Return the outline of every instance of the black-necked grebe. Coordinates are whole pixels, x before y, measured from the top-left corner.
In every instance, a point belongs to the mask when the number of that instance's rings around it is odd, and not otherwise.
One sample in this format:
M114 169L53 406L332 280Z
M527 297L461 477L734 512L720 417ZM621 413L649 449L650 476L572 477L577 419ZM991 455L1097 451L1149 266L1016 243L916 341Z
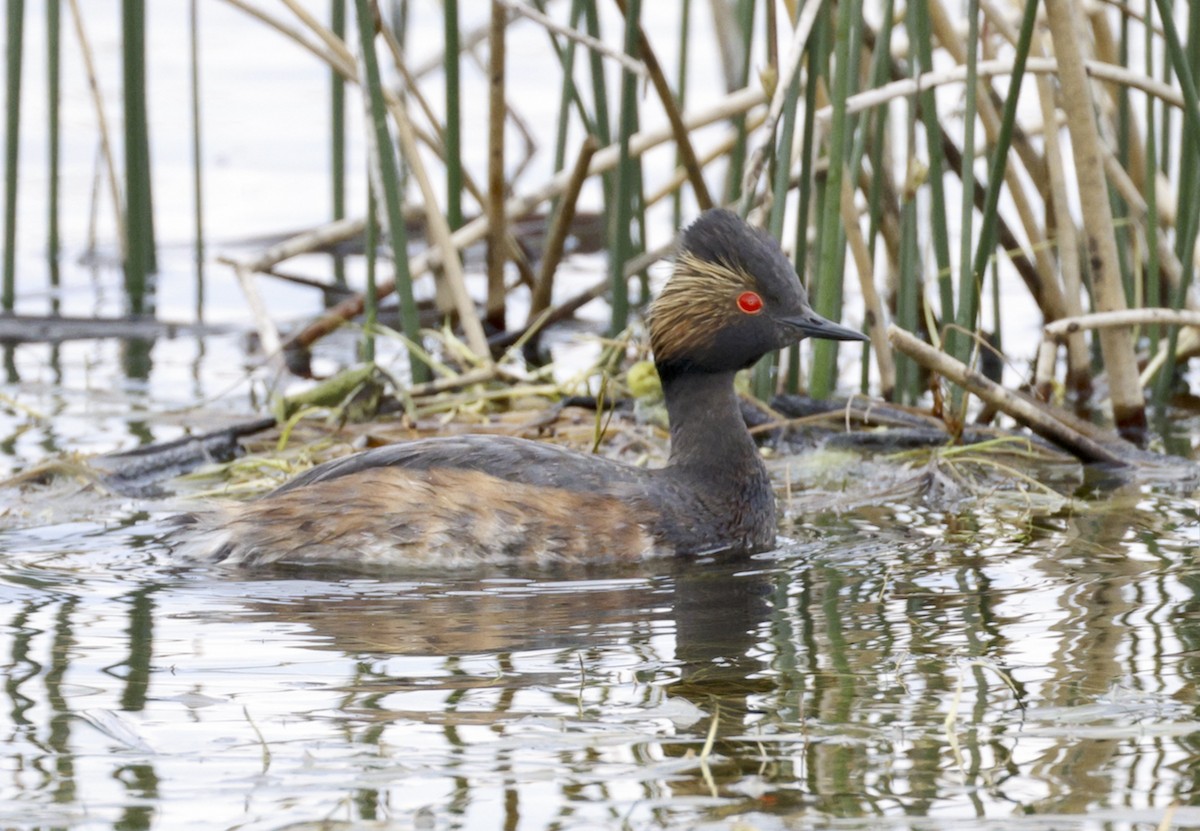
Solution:
M663 387L670 424L671 452L665 468L645 469L531 440L490 436L431 438L374 449L317 466L256 501L197 518L180 550L186 556L245 566L279 563L374 567L392 565L450 566L510 562L546 563L636 559L655 554L754 553L775 546L776 506L766 468L745 425L734 388L734 374L769 353L809 337L865 341L862 334L816 315L793 269L775 241L726 210L707 211L683 233L674 272L649 312L650 342Z

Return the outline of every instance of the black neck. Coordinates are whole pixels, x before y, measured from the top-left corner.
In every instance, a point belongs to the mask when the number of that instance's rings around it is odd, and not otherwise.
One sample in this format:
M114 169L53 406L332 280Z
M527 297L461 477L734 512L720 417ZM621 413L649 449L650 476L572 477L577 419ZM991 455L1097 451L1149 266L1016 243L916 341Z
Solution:
M679 370L659 365L670 423L671 443L670 466L700 472L712 470L718 480L728 481L733 474L766 473L758 451L746 427L735 390L733 372L709 373L692 370Z

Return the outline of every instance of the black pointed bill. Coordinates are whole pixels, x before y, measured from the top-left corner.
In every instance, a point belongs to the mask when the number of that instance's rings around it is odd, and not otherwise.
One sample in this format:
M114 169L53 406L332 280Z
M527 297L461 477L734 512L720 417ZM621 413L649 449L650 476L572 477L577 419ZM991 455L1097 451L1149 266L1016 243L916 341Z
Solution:
M867 336L857 330L833 322L809 310L804 314L783 318L782 322L802 333L807 337L844 341L854 340L863 341L870 340Z

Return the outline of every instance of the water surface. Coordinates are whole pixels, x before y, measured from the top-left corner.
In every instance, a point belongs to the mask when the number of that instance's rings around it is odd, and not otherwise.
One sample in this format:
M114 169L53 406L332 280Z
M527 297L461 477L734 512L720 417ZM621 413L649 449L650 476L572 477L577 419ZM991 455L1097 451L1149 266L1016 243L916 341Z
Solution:
M23 828L632 828L732 827L777 828L1153 828L1168 814L1180 828L1197 821L1197 620L1196 512L1192 500L1132 488L1082 510L1043 514L990 508L985 499L954 515L926 508L919 497L842 514L829 510L787 521L791 540L775 553L737 562L662 563L579 572L422 574L355 576L310 572L253 574L174 566L156 536L162 526L115 506L111 521L13 530L0 537L0 658L5 668L0 826Z

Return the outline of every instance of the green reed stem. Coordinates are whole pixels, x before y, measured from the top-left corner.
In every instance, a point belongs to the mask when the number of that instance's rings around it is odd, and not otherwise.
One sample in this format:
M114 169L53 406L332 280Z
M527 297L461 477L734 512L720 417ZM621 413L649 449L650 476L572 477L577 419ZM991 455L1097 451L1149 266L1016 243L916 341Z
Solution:
M859 116L847 116L846 135L850 142L850 152L845 157L846 170L843 175L844 182L848 177L852 190L857 179L865 146L867 130L858 128ZM850 43L854 45L851 51L851 59L854 63L848 82L846 93L847 99L859 90L860 80L858 69L863 40L864 23L861 13L854 16L850 33ZM879 67L875 55L867 74L868 79L874 79L878 73ZM838 201L840 213L841 196L839 192Z
M389 130L377 56L374 47L375 30L369 0L355 0L366 88L369 99L373 134L380 182L382 197L386 227L395 266L395 284L400 303L402 332L414 345L421 342L419 311L415 302L407 252L407 236L400 191L400 178L394 143ZM430 379L430 368L419 358L416 349L410 349L411 378L414 383L421 383Z
M556 170L561 170L566 163L566 133L569 123L564 123L565 114L573 104L588 135L597 136L595 123L580 94L579 88L574 79L576 41L568 39L561 46L555 32L547 31L548 37L562 68L563 75L562 98L560 102L560 116L558 124L560 131L564 134L561 142L561 158L556 155ZM584 0L573 0L570 12L570 26L577 29L584 14ZM535 4L539 11L545 12L545 0L535 0ZM560 149L560 145L556 142L556 153Z
M1169 176L1171 175L1172 147L1173 134L1172 125L1174 108L1165 105L1161 107L1159 136L1160 140L1160 147L1161 171ZM1161 82L1167 86L1172 86L1174 74L1172 70L1172 61L1168 59L1163 61ZM1152 0L1147 0L1148 4Z
M147 302L147 283L149 275L156 270L156 264L146 91L145 58L145 0L122 0L124 113L126 176L126 223L128 246L125 268L125 285L130 314L141 315L152 311Z
M998 351L1003 352L1003 342L1002 337L1003 331L1002 320L1001 285L999 262L997 259L993 259L991 273L992 278L990 282L992 291L991 296L993 307L993 317L992 332L989 338L990 345Z
M646 210L643 166L640 155L632 158L634 180L633 191L634 197L633 212L635 221L630 225L631 243L629 258L635 258L644 253L646 236ZM638 306L644 306L650 302L649 271L644 269L638 273ZM641 128L639 113L635 108L633 134L639 132ZM632 235L635 227L637 231L636 236Z
M602 148L612 143L612 127L608 109L607 94L603 58L594 50L587 50L590 58L595 134ZM586 33L595 38L602 38L596 2L584 2Z
M819 11L806 47L807 73L808 80L805 86L805 103L801 142L797 216L794 238L794 264L798 273L804 276L808 266L808 224L810 219L813 184L813 164L817 102L817 93L820 78L824 75L827 67L827 6Z
M51 287L57 288L60 283L59 259L61 246L60 235L60 181L61 141L60 128L61 82L60 76L61 60L61 0L46 0L47 58L48 152L48 213L47 254ZM58 293L53 291L52 305L56 312L59 306Z
M607 92L603 59L595 50L588 50L592 85L593 134L602 148L612 143L611 123L608 109ZM606 172L602 177L606 216L610 217L610 222L615 221L615 176L610 172ZM597 10L597 2L584 2L585 22L588 35L597 38L602 37ZM614 233L610 227L609 239L612 239Z
M196 280L195 313L198 320L203 320L205 300L205 242L203 212L204 203L203 192L203 168L199 52L199 0L191 0L189 12L190 22L189 57L190 86L192 127L191 138L193 185L194 239L194 257Z
M931 234L936 265L942 320L955 320L955 306L953 280L950 263L950 253L943 167L943 149L934 89L928 89L918 94L917 99L920 108L929 161L928 180L930 187ZM933 70L930 23L927 0L917 0L908 5L908 26L914 33L916 59L912 74L916 76Z
M1195 194L1200 183L1200 135L1195 132L1200 121L1200 103L1196 98L1195 71L1200 65L1200 7L1193 3L1188 5L1189 37L1185 51L1181 48L1181 66L1175 67L1185 98L1185 123L1187 129L1182 130L1179 177L1180 193ZM1195 199L1182 199L1176 227L1184 232L1176 238L1181 259L1189 263L1195 262L1193 255L1196 238L1196 228L1200 218L1200 206ZM1170 32L1175 32L1175 27L1172 21Z
M576 49L576 41L567 39L561 50L553 33L549 33L553 45L558 53L562 70L562 82L556 127L553 170L557 173L566 167L566 148L570 123L570 111L573 102L579 102L579 96L574 81L574 69ZM578 26L583 10L583 0L572 0L569 21L572 28ZM555 197L551 214L557 214L560 197Z
M767 225L768 232L779 241L782 237L788 195L790 188L790 174L793 163L792 151L798 111L800 73L796 73L792 81L783 111L778 138L774 146L774 173L772 181L772 200Z
M852 191L860 179L862 159L869 146L872 151L873 174L868 187L868 235L866 239L870 256L870 262L874 263L875 242L881 210L883 174L878 166L886 127L888 108L881 107L870 110L867 114L861 128L857 131L849 169ZM885 0L882 15L881 27L876 36L868 77L868 88L878 88L888 81L891 59L890 50L880 47L890 43L894 19L894 0ZM860 364L860 388L863 393L868 393L872 355L871 342L863 345Z
M828 6L823 6L820 10L805 48L808 80L805 86L805 102L800 151L796 225L794 231L794 267L806 284L812 281L803 279L808 270L808 225L810 220L813 183L813 167L818 81L827 69L827 32ZM801 382L800 348L796 345L789 348L787 377L785 381L785 389L790 393L799 393Z
M844 245L839 206L847 156L847 145L849 137L846 101L849 96L856 67L859 44L851 42L855 16L861 18L862 7L861 0L843 0L838 9L838 18L835 36L835 69L830 94L833 109L831 122L828 159L829 163L825 186L825 207L822 217L822 234L817 279L813 286L813 306L818 313L833 320L840 318L843 281L841 272L837 270ZM814 397L825 398L834 390L837 382L837 345L836 341L816 340L813 345L813 369L809 388Z
M910 193L906 188L901 207L901 236L899 258L898 293L896 301L896 324L906 332L918 332L920 328L919 312L922 283L920 272L919 247L915 193ZM895 399L901 403L912 403L919 399L921 394L919 368L912 358L897 351L895 355L896 376Z
M1195 193L1200 186L1200 165L1185 158L1195 153L1200 139L1200 104L1189 58L1180 41L1169 0L1156 0L1165 37L1168 60L1178 79L1184 99L1184 122L1182 154L1185 164L1181 164L1179 193ZM1182 307L1194 276L1193 257L1197 235L1197 220L1200 214L1192 200L1180 199L1176 250L1183 267L1180 283L1172 293L1171 304L1176 310ZM1168 358L1157 381L1161 388L1157 393L1164 401L1170 383L1175 371L1178 335L1178 327L1169 327ZM1195 49L1200 49L1200 39L1190 45ZM1148 183L1147 190L1154 186Z
M1169 61L1178 79L1184 99L1183 115L1187 129L1183 130L1184 151L1181 155L1181 166L1179 178L1182 193L1195 192L1183 189L1182 185L1190 185L1194 176L1194 170L1200 166L1187 150L1195 148L1200 139L1200 106L1189 56L1184 49L1175 25L1170 0L1156 0L1164 32ZM1198 212L1193 200L1180 200L1180 214L1179 223L1182 228L1195 223L1191 221ZM1178 235L1177 250L1186 272L1190 272L1191 254L1192 247L1187 244L1188 233ZM1200 48L1200 43L1195 43L1192 48ZM1194 247L1194 235L1191 241Z
M1110 208L1110 212L1114 219L1114 239L1117 249L1117 266L1119 270L1126 306L1135 307L1139 305L1140 291L1135 284L1135 279L1130 264L1130 236L1133 232L1130 215L1125 201L1111 184L1108 189Z
M620 146L615 189L616 204L613 245L610 251L610 269L612 314L609 332L616 334L624 330L628 322L628 288L624 273L624 263L632 256L633 248L631 225L635 210L635 190L639 179L629 147L631 137L636 130L637 78L630 70L622 69L621 102L619 120ZM631 0L626 8L624 47L625 54L635 58L639 51L639 28L641 0Z
M1178 183L1182 186L1197 180L1197 170L1200 166L1200 159L1196 159L1200 137L1193 133L1196 103L1186 94L1189 81L1194 90L1195 73L1200 67L1200 10L1195 3L1188 3L1188 28L1187 37L1180 49L1186 70L1181 70L1179 66L1174 67L1185 96L1184 128L1181 132L1181 143L1179 161ZM1178 226L1185 229L1200 211L1195 199L1180 200ZM1170 32L1177 31L1172 19ZM1194 190L1181 190L1182 193L1194 193ZM1190 249L1185 249L1189 252L1188 259L1191 260Z
M375 331L378 317L377 265L378 229L378 217L376 207L376 197L373 186L368 185L369 193L364 232L366 275L366 289L364 295L364 319L363 336L360 346L361 361L368 362L374 361L376 353Z
M773 198L767 224L768 233L778 240L782 240L783 226L790 183L790 173L792 165L792 150L798 109L800 76L798 72L792 80L787 101L784 107L778 139L774 146L774 174L772 178L772 192ZM756 364L752 386L754 395L761 400L769 400L776 390L778 369L778 355L773 353L766 356Z
M1158 222L1157 187L1145 187L1146 213L1145 223L1146 257L1146 306L1159 307L1162 303L1160 265L1158 253ZM1146 96L1145 109L1145 125L1144 182L1155 183L1158 168L1157 151L1158 140L1155 129L1155 100L1153 96ZM1146 0L1144 27L1145 74L1153 78L1154 44L1153 19L1153 7L1150 0ZM1160 326L1147 326L1151 355L1158 352L1161 334ZM1165 394L1167 389L1156 382L1153 392L1153 405L1161 410L1165 401L1159 394Z
M890 43L893 26L894 8L894 0L885 0L882 11L882 22L881 27L875 38L875 48L872 52L870 66L868 72L868 88L877 88L887 83L890 69L891 52L885 46ZM863 128L855 131L854 143L849 168L852 186L858 181L861 168L861 163L866 150L868 140L876 131L872 126L886 121L887 107L878 107L870 109L866 115ZM860 30L863 24L861 19L858 23ZM875 180L882 178L876 175Z
M5 143L5 207L3 284L0 290L0 308L7 313L13 311L15 303L15 260L20 108L21 74L23 40L24 0L8 0L6 7L7 16L6 63L6 120Z
M960 234L958 304L955 320L962 331L974 331L978 315L980 284L973 269L971 248L974 222L974 194L976 183L974 173L975 125L977 110L978 76L979 0L968 0L968 25L966 66L967 70L961 172L962 193L960 207ZM946 335L946 351L962 362L967 363L974 342L951 328ZM956 408L962 398L962 391L956 387L954 392Z
M999 198L1004 185L1004 177L1015 124L1018 100L1032 38L1039 0L1027 0L1017 43L1010 83L989 170L985 202L973 269L973 282L978 283L982 281L988 261L994 251Z
M462 206L463 174L461 151L460 84L460 57L458 0L444 0L443 6L444 40L444 65L446 108L444 137L447 181L447 220L451 231L457 230L464 222Z

